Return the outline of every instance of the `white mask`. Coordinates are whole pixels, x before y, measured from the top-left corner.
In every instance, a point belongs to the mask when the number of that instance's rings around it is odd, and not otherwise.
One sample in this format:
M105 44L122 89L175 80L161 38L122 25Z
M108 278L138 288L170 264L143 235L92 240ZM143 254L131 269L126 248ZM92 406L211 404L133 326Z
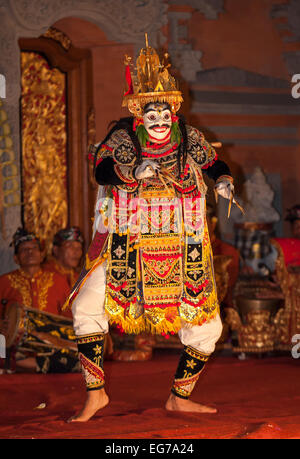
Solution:
M150 140L158 142L163 142L167 140L170 135L172 122L172 116L170 110L166 104L152 103L147 106L147 107L144 113L143 118L145 128L149 134Z

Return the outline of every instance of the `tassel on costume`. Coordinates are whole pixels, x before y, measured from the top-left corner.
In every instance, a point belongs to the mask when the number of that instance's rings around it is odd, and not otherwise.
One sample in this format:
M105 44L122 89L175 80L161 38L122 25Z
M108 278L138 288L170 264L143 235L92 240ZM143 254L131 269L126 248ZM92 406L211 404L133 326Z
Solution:
M189 398L200 375L203 370L206 363L209 358L209 355L200 352L193 348L189 346L185 346L180 357L171 392L178 397L185 399Z
M177 121L175 121L172 123L171 130L171 142L174 142L180 145L181 139L181 135L179 125ZM178 119L177 116L176 118Z
M81 366L82 373L84 377L87 391L94 390L99 390L104 387L105 379L104 380L103 362L104 350L105 334L99 333L93 333L95 334L82 335L76 338L78 347L79 359Z
M145 124L138 124L136 128L136 134L140 143L142 147L145 147L147 143L148 140L149 142L149 135L144 125Z

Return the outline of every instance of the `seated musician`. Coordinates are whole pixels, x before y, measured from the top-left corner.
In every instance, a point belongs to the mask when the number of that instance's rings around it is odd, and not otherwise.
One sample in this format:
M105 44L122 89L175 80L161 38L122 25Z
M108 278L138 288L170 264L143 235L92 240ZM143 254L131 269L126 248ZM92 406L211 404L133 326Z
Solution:
M79 276L79 269L83 251L83 237L78 227L75 226L66 228L59 231L54 235L53 244L52 256L47 259L43 266L46 271L55 272L65 277L71 289L72 288Z
M44 313L48 313L63 316L70 316L69 312L63 312L62 308L69 294L70 290L69 284L65 278L57 273L44 270L41 266L43 256L39 240L35 235L27 232L26 230L19 228L13 237L14 255L14 260L21 268L0 276L0 331L5 334L5 330L8 326L7 311L13 303L17 303L24 308L36 309ZM29 357L26 353L21 355L17 348L13 350L15 358L12 366L42 372L54 371L63 372L68 371L77 364L76 356L67 352L63 349L57 352L57 348L51 348L51 343L47 349L42 354L37 351L36 355L31 353ZM59 337L59 328L55 332L55 336Z
M14 255L14 260L21 268L0 276L0 300L2 305L6 302L16 302L24 306L37 309L54 314L62 314L62 308L66 299L70 292L70 288L65 278L57 273L45 271L41 266L43 255L41 249L40 243L36 236L27 232L26 230L19 228L13 237Z

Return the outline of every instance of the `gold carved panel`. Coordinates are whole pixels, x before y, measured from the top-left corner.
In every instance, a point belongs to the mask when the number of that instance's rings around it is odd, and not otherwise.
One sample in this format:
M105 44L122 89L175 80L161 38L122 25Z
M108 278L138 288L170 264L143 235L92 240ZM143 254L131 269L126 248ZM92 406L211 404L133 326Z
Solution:
M5 208L16 206L20 206L20 194L18 174L18 168L15 159L15 155L13 141L11 133L11 128L8 121L8 117L3 103L0 97L0 226L3 238L6 239Z
M67 195L67 159L66 155L67 141L66 112L66 75L56 68L51 68L43 56L34 52L21 52L22 83L22 97L21 101L22 119L22 178L24 221L26 229L35 233L41 240L45 242L48 253L51 249L53 235L60 229L67 225L68 216Z

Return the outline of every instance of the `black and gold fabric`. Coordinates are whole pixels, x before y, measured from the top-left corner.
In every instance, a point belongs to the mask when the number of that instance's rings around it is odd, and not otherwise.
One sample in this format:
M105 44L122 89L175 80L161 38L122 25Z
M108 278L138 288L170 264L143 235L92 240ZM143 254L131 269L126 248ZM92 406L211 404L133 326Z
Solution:
M60 373L79 372L78 355L76 348L75 336L71 319L49 313L33 308L26 308L16 304L12 304L9 309L11 314L9 317L11 324L14 324L13 334L7 335L7 341L14 350L16 360L22 360L28 357L35 357L37 365L36 370L39 373Z
M67 349L63 349L54 351L52 349L49 354L37 354L36 359L36 365L37 363L36 371L43 374L50 373L73 373L79 371L78 359L78 355L74 351Z
M189 346L185 346L180 357L179 363L176 371L174 380L171 392L178 397L188 400L200 375L203 370L205 365L209 358L209 354L204 354Z
M83 335L77 337L78 352L82 373L84 377L87 391L94 390L99 390L103 388L105 383L103 365L105 334L99 333Z

